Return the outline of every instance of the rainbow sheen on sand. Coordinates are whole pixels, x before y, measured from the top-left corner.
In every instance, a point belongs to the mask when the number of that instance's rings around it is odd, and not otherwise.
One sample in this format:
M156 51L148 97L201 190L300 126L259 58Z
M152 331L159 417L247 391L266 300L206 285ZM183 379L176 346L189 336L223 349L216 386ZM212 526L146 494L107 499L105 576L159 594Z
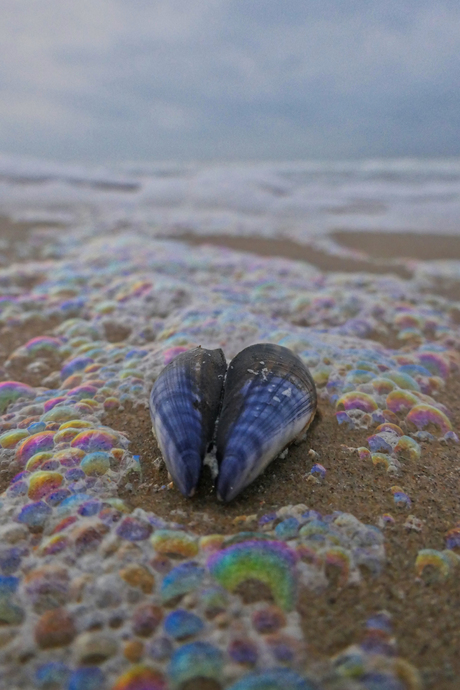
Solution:
M25 384L15 381L7 381L0 383L0 413L4 412L10 404L15 402L20 398L26 398L30 399L35 397L36 394L33 388Z
M322 273L305 263L233 252L210 246L196 248L156 237L191 227L193 232L258 233L275 240L279 228L304 244L306 225L298 214L314 201L309 223L317 223L323 245L343 253L321 224L331 203L344 224L380 222L380 214L346 213L355 168L335 169L333 190L326 205L304 180L317 174L300 168L279 172L271 165L242 174L242 166L212 172L205 166L114 181L109 190L81 169L78 183L57 173L43 185L2 181L0 201L19 215L66 222L68 228L33 233L33 242L22 242L20 260L0 266L0 326L3 352L0 387L0 470L3 478L0 517L0 665L11 687L44 690L181 690L185 686L240 690L305 690L340 687L419 689L417 670L400 658L388 615L377 610L362 618L362 634L350 633L352 645L323 656L319 668L310 653L315 612L304 601L323 597L327 615L337 593L351 587L352 598L364 581L378 590L387 562L386 539L417 538L420 550L411 570L418 592L433 581L434 606L437 588L454 586L459 570L460 537L455 515L439 537L422 511L417 490L417 475L437 471L431 452L440 448L453 459L458 449L454 415L446 408L459 365L458 307L433 289L445 279L454 288L460 278L457 262L403 262L411 278L402 280L393 274ZM280 505L277 467L257 478L236 508L214 523L206 509L215 499L198 485L198 500L185 509L175 488L170 486L144 414L148 395L166 364L197 347L222 350L228 362L254 342L282 345L300 357L317 385L322 415L313 438L320 439L326 424L337 446L327 455L319 443L290 448L283 467L301 462L296 505ZM344 511L338 498L345 486L352 498L357 491L356 516ZM379 509L365 499L356 472L371 484ZM375 170L358 169L375 185L386 184ZM153 508L136 507L143 485ZM158 184L169 203L157 205ZM337 213L330 213L327 221L336 227ZM393 195L384 203L394 211ZM398 638L405 623L397 621Z
M276 602L287 610L291 610L295 604L297 593L297 577L295 568L297 559L293 551L279 542L266 542L253 541L236 544L225 549L210 557L207 565L212 575L225 589L232 591L247 579L257 579L269 586Z
M128 671L121 675L112 687L112 690L167 690L167 682L163 675L154 668L149 666L140 665L134 666Z

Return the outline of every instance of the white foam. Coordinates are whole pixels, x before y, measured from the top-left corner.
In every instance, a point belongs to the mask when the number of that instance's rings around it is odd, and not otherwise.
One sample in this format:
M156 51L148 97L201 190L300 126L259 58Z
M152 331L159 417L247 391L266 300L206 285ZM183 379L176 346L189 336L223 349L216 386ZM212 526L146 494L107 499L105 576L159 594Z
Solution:
M3 211L28 220L57 220L61 222L90 223L96 232L105 232L121 225L138 227L149 233L175 236L188 232L199 234L224 234L275 238L284 237L303 242L312 238L321 241L334 229L357 230L458 233L460 212L460 160L372 160L339 162L280 162L217 164L154 163L150 164L127 164L110 167L89 167L0 155L0 206Z

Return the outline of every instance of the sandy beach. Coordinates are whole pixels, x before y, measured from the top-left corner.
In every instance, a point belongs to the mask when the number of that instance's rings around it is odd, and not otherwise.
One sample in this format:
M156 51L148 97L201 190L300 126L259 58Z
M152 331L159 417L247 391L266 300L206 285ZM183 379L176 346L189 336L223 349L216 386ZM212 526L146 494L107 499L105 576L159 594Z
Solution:
M458 391L458 282L440 273L429 285L420 278L421 260L460 260L460 238L427 234L415 240L413 234L339 231L332 235L333 240L353 255L339 256L293 240L183 233L159 252L158 265L172 270L155 274L160 286L150 301L151 334L138 326L136 300L149 293L148 270L128 241L113 250L122 267L118 278L105 278L104 247L110 247L110 235L95 243L93 254L74 244L67 255L52 256L68 229L56 223L17 222L5 217L0 222L6 301L21 298L28 319L13 310L0 329L0 382L14 380L43 392L52 388L59 401L44 410L68 409L68 392L88 385L94 391L75 404L79 419L121 433L129 442L129 455L140 458L141 472L132 470L118 475L115 493L136 516L151 515L203 539L209 535L264 534L261 519L285 506L303 506L329 517L336 511L352 515L364 525L376 526L383 535L385 555L377 570L362 564L354 581L347 584L342 562L331 559L325 566L326 586L312 589L300 582L296 607L306 658L292 667L309 669L321 688L379 688L455 690L460 676L460 594L454 560L459 546L452 546L452 573L446 574L434 560L415 571L420 551L445 552L446 534L454 529L460 513L458 442L434 421L418 427L406 419L408 408L397 408L380 419L377 405L348 418L340 396L352 394L326 385L335 367L325 349L321 367L313 362L319 394L318 413L305 441L290 447L286 458L275 460L261 477L229 504L217 503L209 470L205 467L195 498L187 500L171 485L152 432L145 394L171 352L200 344L206 347L206 330L176 324L189 322L192 302L167 280L183 279L172 257L190 254L197 287L206 288L206 264L226 276L219 290L234 290L242 282L239 306L259 273L274 298L272 311L267 296L254 313L256 320L274 318L283 343L279 313L292 330L292 346L311 328L322 328L315 337L332 330L340 342L340 319L333 310L347 293L358 304L362 293L373 309L365 312L374 325L362 331L342 331L350 353L357 338L365 337L364 353L375 345L376 359L368 358L368 373L385 378L385 365L372 374L372 365L392 356L399 366L414 364L422 345L444 357L446 371L431 372L426 388L395 378L399 392L428 390L449 414L452 431L460 429L460 397ZM19 439L16 446L4 442L0 486L12 523L29 526L29 552L43 557L43 567L51 568L57 557L62 566L73 568L76 561L50 546L59 530L55 518L38 526L13 516L28 497L46 501L46 492L11 493L12 479L22 470ZM376 665L367 679L358 673L327 680L329 659L366 638L366 622L382 610L391 615L391 634L380 632L380 644L392 646L387 658L377 643L370 647ZM38 663L55 663L51 649L62 647L21 638L20 625L3 613L0 648L5 679L22 653L37 674ZM393 424L406 439L411 434L418 451L399 454L394 474L368 450L368 441L380 423ZM126 664L149 663L146 639L126 635L111 674L123 676L126 685L109 683L108 688L130 688ZM14 401L0 421L2 434L42 422L41 405ZM248 577L235 591L245 606L278 603L272 589ZM109 358L112 351L126 352L131 348L152 353L153 373L145 374L148 355L116 380L123 356ZM302 306L291 288L292 312L274 306L282 274L297 282L299 295L307 295ZM75 436L62 434L63 426L72 416L52 416L36 433L61 433L59 450L73 445ZM187 690L227 688L228 682L206 674L198 679L188 676L179 687ZM110 482L86 484L76 472L73 493L107 492ZM33 560L15 569L2 568L4 576L29 577L38 566ZM107 629L104 621L88 623L78 622L78 636ZM21 608L33 607L32 622L54 604L29 604L25 587ZM39 346L34 360L33 339L63 337L63 345ZM61 375L59 369L87 352L92 360ZM134 317L123 320L120 310L130 299ZM384 328L378 326L384 310L396 309ZM48 307L37 313L27 305L27 297ZM27 672L15 674L16 687L26 687ZM338 371L342 378L354 369L353 358ZM357 375L356 390L371 390L372 377L362 386ZM82 318L99 332L92 335L80 325ZM234 349L240 335L222 336ZM382 315L377 315L379 282L382 289ZM315 285L324 297L324 305L315 302ZM151 248L167 237L156 231ZM302 279L304 261L315 268ZM81 289L88 298L84 306L77 305ZM255 338L250 331L241 335L242 344ZM310 471L319 462L326 476ZM134 563L139 542L131 541ZM53 261L61 262L57 277L53 273ZM215 325L210 340L215 344L219 325ZM36 467L46 473L48 467L40 459ZM163 669L165 661L154 659L153 666ZM394 501L397 490L409 499ZM305 345L297 350L314 359ZM111 365L111 379L100 374ZM252 667L244 664L231 678ZM394 668L387 659L402 659ZM72 654L79 655L72 635ZM142 542L144 560L149 546ZM1 527L8 536L8 520ZM124 454L115 448L114 459ZM60 684L33 687L68 687ZM132 398L135 386L139 400Z

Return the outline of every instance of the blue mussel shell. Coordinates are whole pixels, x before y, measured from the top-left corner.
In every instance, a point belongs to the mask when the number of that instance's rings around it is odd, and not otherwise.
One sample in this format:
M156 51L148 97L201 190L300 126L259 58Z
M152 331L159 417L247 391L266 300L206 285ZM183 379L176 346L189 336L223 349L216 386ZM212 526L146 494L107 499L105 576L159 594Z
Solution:
M316 412L317 398L315 385L310 373L299 357L286 348L278 345L263 343L246 347L231 361L228 370L222 349L210 350L196 348L178 356L162 371L151 392L150 408L154 431L167 467L175 483L184 495L192 496L198 482L204 457L214 441L219 471L217 482L217 494L222 501L230 501L252 482L283 449L307 430Z

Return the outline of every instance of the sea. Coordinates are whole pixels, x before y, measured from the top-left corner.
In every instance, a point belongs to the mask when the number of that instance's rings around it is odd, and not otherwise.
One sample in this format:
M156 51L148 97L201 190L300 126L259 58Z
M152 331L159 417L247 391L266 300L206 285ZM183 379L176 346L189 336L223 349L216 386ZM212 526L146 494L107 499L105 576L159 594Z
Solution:
M97 166L68 164L0 154L0 208L18 220L72 224L90 221L107 231L111 228L146 226L159 235L177 236L185 233L285 238L301 242L319 242L334 250L328 235L337 230L455 234L460 233L460 159L375 159L348 161L245 162L239 163L202 162L180 162L124 163Z

